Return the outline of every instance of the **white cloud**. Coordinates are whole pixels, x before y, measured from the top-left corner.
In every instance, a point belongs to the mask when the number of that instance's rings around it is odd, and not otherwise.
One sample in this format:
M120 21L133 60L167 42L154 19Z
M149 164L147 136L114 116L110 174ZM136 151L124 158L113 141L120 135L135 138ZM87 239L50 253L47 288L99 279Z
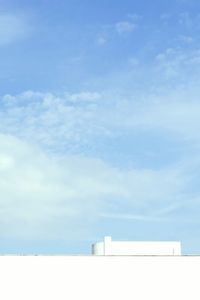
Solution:
M7 45L27 36L30 30L29 24L27 22L26 18L23 16L10 13L0 13L0 45Z
M173 134L183 141L193 140L193 146L200 143L199 133L200 125L199 116L200 112L199 95L200 91L196 83L190 87L178 87L172 91L167 93L160 92L156 94L145 95L145 100L138 102L133 99L137 96L117 97L114 93L84 92L71 94L67 93L60 96L48 93L41 93L29 91L16 96L7 95L3 97L0 113L1 122L0 125L0 132L13 135L30 143L35 143L53 152L82 152L85 146L89 147L93 147L97 138L102 138L116 135L125 131L137 130L139 132L149 131L154 132L162 132L166 135ZM137 95L138 101L142 96Z
M160 19L164 21L168 21L172 16L172 15L168 13L165 13L160 15Z
M40 230L42 236L70 236L70 231L74 224L81 223L86 230L90 231L92 221L104 217L151 221L157 221L168 218L168 214L179 208L183 202L191 202L189 186L197 174L193 169L191 160L156 168L126 168L115 167L101 159L95 159L82 151L86 142L90 147L101 137L126 132L158 132L162 135L172 134L183 140L192 140L191 146L199 141L199 121L200 107L198 99L199 88L186 90L177 89L166 95L147 95L144 101L136 101L132 98L115 98L114 94L84 91L79 93L60 95L28 91L16 96L8 95L4 96L1 103L0 118L0 180L0 235L20 236L37 236ZM81 231L76 227L72 232L80 235ZM83 221L87 219L90 226ZM199 164L195 158L195 165ZM123 212L119 211L123 206Z
M137 58L133 57L129 59L129 62L132 67L135 67L139 65L139 60Z
M124 21L116 23L115 28L116 26L116 31L120 34L133 32L135 30L136 26L135 24L128 21Z
M24 139L45 145L49 147L57 147L68 149L72 146L74 147L79 146L79 144L87 142L89 136L97 135L102 132L103 128L97 126L95 118L97 113L95 106L101 101L102 95L96 92L83 92L71 94L67 94L60 96L54 95L50 93L41 93L28 91L19 95L15 96L8 95L4 96L2 104L4 108L0 113L1 121L0 128L1 132L12 134Z
M77 156L68 156L61 158L47 155L39 149L11 136L5 135L0 135L0 191L1 195L0 202L0 212L1 216L0 221L0 235L11 236L38 236L50 235L51 237L57 234L60 219L67 228L59 229L63 234L66 231L70 221L95 213L101 204L100 199L105 195L109 196L115 195L115 183L110 182L112 171L101 162L95 161ZM50 229L53 223L55 227L51 233Z
M193 26L194 24L194 20L195 22L194 18L192 18L189 12L184 12L180 14L179 17L179 23L187 28L189 28Z
M181 34L180 39L183 43L189 44L193 42L194 42L194 38L191 36L182 35Z
M152 216L148 214L141 215L139 214L122 214L114 213L116 214L110 213L104 213L100 215L104 218L114 219L129 220L139 221L146 222L162 222L166 220L165 218L161 217L158 217ZM168 220L170 219L168 218L166 219Z
M131 15L130 12L127 16L128 18L135 22L135 21L139 21L139 20L143 19L143 16L138 14L132 13Z
M101 99L102 97L103 96L99 93L95 92L79 92L81 93L76 93L69 95L71 94L67 94L65 95L69 97L69 100L73 101L71 102L96 102L96 101Z
M112 116L106 116L107 121L114 130L124 131L151 132L156 132L161 134L164 136L170 136L177 139L177 141L191 141L190 148L200 145L200 138L199 134L200 126L200 121L199 117L200 113L200 106L199 99L200 89L195 85L187 88L181 86L166 95L160 93L146 96L144 101L139 103L131 100L118 102L118 108L112 112Z
M165 206L173 202L177 195L183 188L185 184L184 176L173 169L159 171L147 170L121 170L110 166L102 161L97 159L87 158L81 155L67 155L61 156L49 155L37 147L29 144L11 136L0 134L0 236L13 237L25 237L29 238L34 237L52 237L73 238L74 234L81 234L81 229L73 227L74 222L82 222L86 219L91 221L103 216L102 213L108 213L111 206L117 200L117 205L123 207L128 206L132 211L140 209L149 213L149 206L159 207L162 201Z
M107 43L107 39L104 37L99 37L97 40L97 44L100 46L102 46L106 44Z

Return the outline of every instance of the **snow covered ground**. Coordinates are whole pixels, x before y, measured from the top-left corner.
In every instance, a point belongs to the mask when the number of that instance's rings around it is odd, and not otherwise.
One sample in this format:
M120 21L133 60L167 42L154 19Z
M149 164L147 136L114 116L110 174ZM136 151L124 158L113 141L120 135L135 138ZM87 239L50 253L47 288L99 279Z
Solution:
M93 299L97 300L102 299L142 300L145 299L159 300L188 299L200 299L200 290L199 286L200 270L200 256L158 257L126 256L122 257L72 256L0 256L0 299L5 300L9 299L30 300L76 300L84 299L88 300Z

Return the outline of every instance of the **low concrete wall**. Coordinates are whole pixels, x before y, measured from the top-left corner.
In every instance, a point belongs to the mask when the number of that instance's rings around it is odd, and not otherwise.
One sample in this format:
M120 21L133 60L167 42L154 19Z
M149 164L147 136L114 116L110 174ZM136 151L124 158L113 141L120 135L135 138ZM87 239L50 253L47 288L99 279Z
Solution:
M73 300L92 299L113 300L117 299L126 300L139 300L143 299L148 300L177 300L188 299L195 300L200 299L200 257L198 256L145 257L141 256L126 256L122 257L114 256L109 257L103 256L4 256L0 256L0 299L5 300L34 300Z

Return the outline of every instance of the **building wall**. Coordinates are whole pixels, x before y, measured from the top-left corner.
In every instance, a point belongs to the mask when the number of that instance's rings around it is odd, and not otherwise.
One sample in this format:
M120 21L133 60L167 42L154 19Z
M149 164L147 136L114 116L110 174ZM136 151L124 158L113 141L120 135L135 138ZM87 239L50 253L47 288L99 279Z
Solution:
M92 254L97 255L181 255L181 246L180 242L144 242L112 241L111 237L105 237L103 242L100 242L93 245L92 250Z

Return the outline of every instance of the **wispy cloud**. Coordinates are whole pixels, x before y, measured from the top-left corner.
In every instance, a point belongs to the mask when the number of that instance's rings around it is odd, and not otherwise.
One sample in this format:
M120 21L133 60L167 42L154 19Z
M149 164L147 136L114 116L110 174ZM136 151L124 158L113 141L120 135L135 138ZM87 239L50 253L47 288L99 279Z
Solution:
M133 23L128 21L123 21L116 23L115 28L116 26L116 31L120 34L128 33L133 32L136 28L136 24Z
M160 122L169 123L160 112L168 110L151 106L152 111L150 114L150 106L141 107L141 111L136 111L137 106L133 105L132 98L125 109L123 101L116 100L107 107L104 100L109 99L107 94L96 92L83 92L59 96L53 94L28 91L16 96L5 95L1 103L1 127L0 146L0 182L1 198L0 202L1 226L0 234L10 236L37 236L40 230L40 236L62 237L66 234L72 238L67 228L71 229L74 223L81 222L86 218L91 225L85 224L85 230L89 232L94 219L103 218L121 218L144 221L158 221L178 208L179 204L187 198L190 193L187 189L194 174L190 171L191 165L174 164L157 169L151 168L121 168L104 161L101 157L95 158L84 151L85 141L91 147L98 139L114 132L134 128L163 129ZM78 229L74 229L76 235L81 234ZM123 207L124 213L117 211Z
M182 43L190 44L190 43L194 42L194 38L192 36L182 35L178 38L180 38L180 41L184 42Z
M2 97L0 107L0 178L0 189L1 193L0 206L0 235L21 236L44 236L71 236L70 230L80 236L81 232L76 224L83 224L84 230L90 232L94 220L104 219L129 220L145 222L159 222L173 220L191 220L192 211L196 211L195 220L198 220L199 206L199 189L197 185L193 188L199 177L199 153L200 140L199 135L200 123L199 119L200 111L199 97L200 93L198 74L200 55L198 49L186 50L180 47L167 48L161 52L155 51L152 61L145 68L142 59L130 52L128 68L120 68L105 75L100 86L101 77L94 79L95 83L85 85L91 88L70 92L62 93L27 91L16 95L8 94ZM100 34L97 43L104 46L110 36L119 40L120 35L133 32L136 26L133 20L116 23L109 27L107 34ZM160 145L166 140L167 158L156 164L164 146ZM149 160L154 159L153 163L145 165L146 154L150 150L152 154ZM134 154L135 148L140 153L141 161L136 161ZM172 156L175 147L179 149L178 155ZM113 156L117 157L117 163L113 163ZM119 162L122 156L123 163Z
M30 30L30 27L28 23L26 18L22 15L15 14L11 13L0 13L0 46L9 44L17 41L25 37L29 34Z
M2 133L8 133L33 142L40 143L40 145L46 146L50 149L59 148L61 151L82 146L91 138L100 134L106 129L96 120L98 112L96 106L101 106L102 95L97 92L89 92L85 91L78 93L71 94L67 93L63 95L56 95L49 93L43 93L28 91L15 96L7 95L3 96L2 107L3 108L0 112L2 123L1 121L0 129Z
M101 214L101 217L110 219L129 220L145 222L161 222L165 221L165 219L157 217L153 217L146 215L127 214L115 214L109 213L108 214L104 213L106 214Z
M97 42L97 43L99 46L103 46L107 43L107 39L105 37L102 36L98 37Z
M66 154L61 156L50 154L34 145L29 144L21 140L8 135L0 135L0 188L1 192L0 205L0 236L15 237L64 237L67 233L68 238L73 238L74 233L80 235L80 230L76 228L72 228L74 222L83 222L84 218L93 223L93 220L110 214L110 209L116 200L118 208L123 207L129 207L129 214L128 218L134 218L139 220L152 218L134 214L134 211L142 210L147 212L150 205L158 208L162 202L171 204L185 186L185 180L183 174L179 173L173 169L160 171L132 169L128 171L115 168L99 159L94 159L86 157L82 155L72 155ZM89 232L91 228L86 225L86 228ZM132 210L133 215L129 215ZM114 216L118 218L118 213Z
M95 40L96 40L96 42L99 46L103 46L109 42L113 43L112 42L117 38L117 39L121 36L126 36L130 34L134 31L135 31L138 26L138 22L142 17L138 15L134 14L127 16L127 20L121 21L114 23L105 25L105 24L101 26L101 29L98 35Z

